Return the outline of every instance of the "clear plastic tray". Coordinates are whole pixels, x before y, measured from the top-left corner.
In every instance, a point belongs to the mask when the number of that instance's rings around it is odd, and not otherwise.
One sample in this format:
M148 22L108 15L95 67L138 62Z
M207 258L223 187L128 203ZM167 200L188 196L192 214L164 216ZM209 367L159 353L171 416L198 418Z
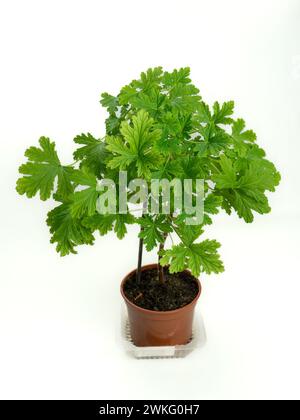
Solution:
M183 358L193 351L204 346L207 340L205 328L202 316L199 314L195 314L193 328L192 336L189 342L185 345L168 346L150 347L138 347L134 345L131 338L130 327L126 308L122 305L121 320L121 338L123 347L126 352L137 359L153 359L176 358Z

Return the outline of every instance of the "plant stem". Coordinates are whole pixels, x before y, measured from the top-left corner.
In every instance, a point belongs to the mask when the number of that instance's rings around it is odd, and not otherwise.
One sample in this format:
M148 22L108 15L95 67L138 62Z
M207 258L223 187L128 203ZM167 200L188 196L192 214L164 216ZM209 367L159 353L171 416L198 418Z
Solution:
M164 271L163 267L160 263L161 255L159 255L158 258L158 274L160 283L164 284L163 283L165 282ZM164 240L159 246L159 253L164 250L164 246L167 238L167 234L165 232L164 236Z
M139 250L138 259L137 276L137 283L140 283L141 277L142 258L143 252L143 240L144 239L140 238L139 243ZM141 233L143 229L141 226Z
M137 276L136 274L137 283L140 283L141 277L142 260L143 254L143 248L144 240L141 238L140 237L139 244L139 250L138 259ZM147 211L148 203L148 199L146 199L143 204L143 216L146 211ZM144 231L143 230L143 227L141 226L140 232Z

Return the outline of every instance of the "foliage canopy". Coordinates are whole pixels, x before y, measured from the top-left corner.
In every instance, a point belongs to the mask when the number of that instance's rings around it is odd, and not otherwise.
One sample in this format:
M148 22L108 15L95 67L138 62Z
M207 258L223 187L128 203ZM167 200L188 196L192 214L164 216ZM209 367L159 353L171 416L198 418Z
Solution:
M107 109L106 134L101 140L88 133L79 135L73 140L78 147L74 154L74 164L66 166L62 164L57 154L55 144L47 137L40 137L39 147L30 147L25 154L27 162L20 167L21 178L17 182L17 192L30 198L39 194L42 201L52 198L59 204L48 214L47 222L52 236L50 241L56 244L57 251L63 256L76 252L76 247L83 244L93 245L96 231L103 235L113 230L121 240L127 232L127 225L136 223L142 226L140 235L148 251L165 242L166 236L173 232L179 237L180 243L167 250L160 249L161 265L170 265L170 272L179 272L188 267L196 277L202 272L219 273L224 270L218 251L220 244L214 240L198 240L203 235L206 225L212 224L212 217L222 209L230 214L234 211L247 223L253 222L255 213L263 214L271 212L266 193L274 190L280 181L280 175L273 164L267 159L264 151L257 145L255 132L247 129L244 119L234 119L234 102L216 103L210 108L201 98L198 88L192 84L189 68L182 68L169 73L158 67L142 73L140 78L123 87L116 96L103 92L100 103ZM130 214L99 214L95 208L100 193L96 186L99 179L108 178L118 181L119 170L127 170L130 179L143 177L149 183L153 178L160 179L204 179L205 184L204 219L202 226L185 226L185 215L149 215L137 218Z

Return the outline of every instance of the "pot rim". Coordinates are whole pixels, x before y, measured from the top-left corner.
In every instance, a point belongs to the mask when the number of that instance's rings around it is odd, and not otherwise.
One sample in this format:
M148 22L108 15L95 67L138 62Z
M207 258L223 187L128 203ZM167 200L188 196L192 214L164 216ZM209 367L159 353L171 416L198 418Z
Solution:
M198 286L198 292L194 299L188 304L180 308L174 310L166 311L156 311L143 308L135 304L129 300L126 296L124 292L124 286L129 277L137 271L137 269L134 269L125 276L122 281L120 287L121 294L126 303L135 309L145 314L167 314L165 315L172 314L176 314L182 311L185 311L194 306L199 298L202 292L202 287L199 279L193 276ZM149 264L142 266L142 272L148 269L157 268L159 264ZM188 270L183 270L183 272L188 272L191 276L191 272Z

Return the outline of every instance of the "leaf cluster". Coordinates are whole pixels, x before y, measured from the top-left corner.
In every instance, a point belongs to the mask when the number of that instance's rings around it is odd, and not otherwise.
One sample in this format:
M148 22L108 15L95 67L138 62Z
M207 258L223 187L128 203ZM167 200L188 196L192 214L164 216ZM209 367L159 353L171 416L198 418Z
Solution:
M90 245L94 243L96 231L103 235L113 230L121 240L127 232L127 226L135 223L141 226L141 236L148 251L165 242L166 237L172 233L179 238L179 243L170 249L161 251L161 264L169 266L172 273L188 268L197 276L202 272L219 274L224 268L218 252L220 245L216 240L200 239L206 226L212 224L212 217L223 209L230 215L233 211L246 222L251 223L254 219L255 213L264 214L270 211L267 195L268 191L274 191L280 180L280 176L274 165L267 159L264 151L258 146L255 133L247 128L244 119L234 117L234 102L214 103L211 107L202 100L198 89L191 81L189 67L168 72L158 67L142 73L138 79L123 87L117 95L102 93L100 103L107 110L106 131L104 138L98 138L89 133L77 135L73 141L78 146L74 153L74 164L62 165L54 143L47 137L40 137L39 147L30 147L25 154L27 162L20 167L21 178L17 182L17 192L30 198L39 195L42 200L53 198L58 204L48 215L47 222L52 236L51 242L56 243L57 251L63 256L76 252L76 247L85 244ZM130 180L143 177L149 184L152 179L205 179L204 218L202 226L187 226L185 213L176 215L175 207L171 215L147 215L137 218L129 214L98 214L97 209L97 199L101 193L97 187L100 180L106 178L114 179L118 184L118 173L125 169Z

